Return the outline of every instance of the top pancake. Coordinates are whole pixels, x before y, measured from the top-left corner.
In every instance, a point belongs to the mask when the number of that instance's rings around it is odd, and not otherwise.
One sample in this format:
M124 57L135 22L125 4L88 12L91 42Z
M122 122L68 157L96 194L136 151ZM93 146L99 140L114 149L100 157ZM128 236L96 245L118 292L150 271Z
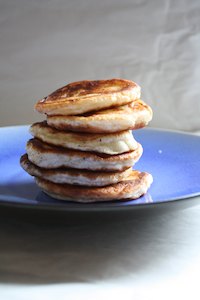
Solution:
M87 112L100 110L115 106L120 106L131 102L135 100L140 98L141 90L139 86L135 83L133 81L121 79L110 79L108 80L102 80L90 81L88 80L71 83L57 90L48 96L40 100L36 103L35 108L38 112L47 114L48 115L77 115L82 114Z

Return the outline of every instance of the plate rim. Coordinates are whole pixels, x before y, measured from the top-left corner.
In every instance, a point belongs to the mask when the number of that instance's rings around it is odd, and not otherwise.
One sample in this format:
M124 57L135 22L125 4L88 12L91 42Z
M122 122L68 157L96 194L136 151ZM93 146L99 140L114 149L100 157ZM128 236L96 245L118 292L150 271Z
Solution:
M196 205L200 205L199 199L200 202L200 196L200 194L191 197L187 197L179 199L171 200L169 200L162 202L139 204L137 204L133 206L123 205L125 206L107 206L109 207L103 206L95 207L95 205L91 207L87 204L73 203L76 205L68 207L64 205L53 205L46 204L48 205L38 204L32 204L12 202L11 201L7 202L7 201L0 200L0 207L20 208L46 211L65 212L116 212L123 211L142 210L146 208L148 209L155 208L160 208L173 205L190 202L196 200ZM78 205L78 207L74 206Z

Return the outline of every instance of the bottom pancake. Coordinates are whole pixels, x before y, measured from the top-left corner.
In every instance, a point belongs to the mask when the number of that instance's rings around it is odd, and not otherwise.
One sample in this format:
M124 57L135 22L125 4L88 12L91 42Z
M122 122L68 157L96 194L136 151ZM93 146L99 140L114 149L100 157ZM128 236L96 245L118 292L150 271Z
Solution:
M89 187L73 185L52 183L52 182L40 178L36 178L36 182L41 189L47 194L57 199L64 200L86 203L99 202L103 202L115 200L130 199L136 199L145 194L153 181L152 175L148 173L139 171L133 170L131 174L125 180L118 183L103 187Z

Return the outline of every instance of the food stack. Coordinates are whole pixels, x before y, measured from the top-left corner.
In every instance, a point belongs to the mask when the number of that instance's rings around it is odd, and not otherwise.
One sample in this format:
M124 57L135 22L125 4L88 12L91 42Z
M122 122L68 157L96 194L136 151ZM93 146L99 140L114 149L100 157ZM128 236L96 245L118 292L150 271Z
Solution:
M45 193L57 199L81 202L92 202L127 199L135 199L146 193L152 182L152 177L149 173L132 170L133 165L140 159L143 150L141 145L137 143L132 134L132 130L145 127L152 118L152 109L140 99L141 90L137 84L129 80L117 79L109 79L111 80L82 81L69 84L59 89L36 103L35 108L38 112L46 114L46 120L32 125L30 131L34 138L27 142L27 153L21 157L21 165L28 173L36 178L36 182Z

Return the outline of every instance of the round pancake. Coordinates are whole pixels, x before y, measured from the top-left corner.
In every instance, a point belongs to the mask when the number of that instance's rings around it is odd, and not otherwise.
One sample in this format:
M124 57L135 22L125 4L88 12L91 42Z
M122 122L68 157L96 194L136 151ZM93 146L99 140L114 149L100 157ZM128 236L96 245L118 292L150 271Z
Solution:
M121 106L88 114L79 116L65 116L59 115L51 116L47 116L47 121L48 125L56 128L62 130L68 130L80 132L99 133L107 133L118 132L131 129L136 129L141 128L147 125L152 118L152 109L141 100L137 100L128 104Z
M86 152L58 147L47 144L37 139L32 139L27 142L26 149L28 156L29 160L38 166L42 168L55 168L66 167L71 168L101 171L122 171L134 165L138 161L142 154L143 150L142 146L138 142L136 150L116 155L110 155L91 152Z
M104 186L116 183L121 181L127 178L132 172L132 167L126 170L121 172L98 172L82 170L65 168L50 169L46 169L38 167L28 160L28 155L26 154L20 158L20 163L23 169L32 176L39 177L55 183L59 183L63 184L64 183L76 185L89 186Z
M77 115L92 111L95 111L115 106L119 106L133 101L140 98L141 90L139 86L135 83L133 81L121 79L111 79L107 80L102 80L90 81L88 80L71 83L57 90L41 100L36 103L35 108L38 112L47 114L48 115Z
M57 199L66 200L85 203L98 202L115 200L130 199L137 199L142 195L146 193L151 184L153 180L151 174L145 172L141 172L134 170L127 179L118 183L103 187L87 187L74 185L64 184L56 184L40 178L36 178L36 182L41 189L46 193L51 196Z
M91 151L109 154L118 154L137 149L137 143L134 138L131 131L123 131L118 133L102 134L81 133L77 133L66 131L60 131L47 125L46 121L33 124L30 128L30 133L35 137L47 143L58 146L85 151Z

